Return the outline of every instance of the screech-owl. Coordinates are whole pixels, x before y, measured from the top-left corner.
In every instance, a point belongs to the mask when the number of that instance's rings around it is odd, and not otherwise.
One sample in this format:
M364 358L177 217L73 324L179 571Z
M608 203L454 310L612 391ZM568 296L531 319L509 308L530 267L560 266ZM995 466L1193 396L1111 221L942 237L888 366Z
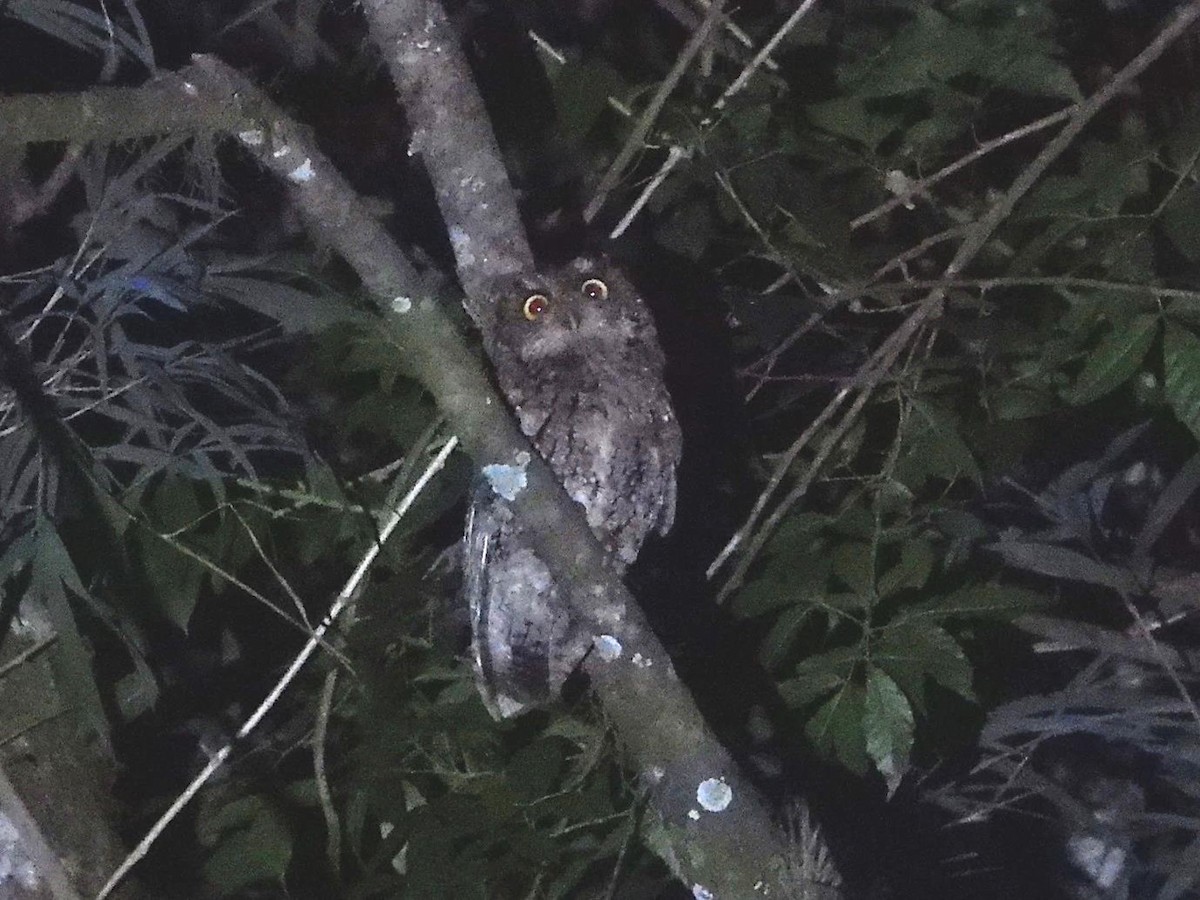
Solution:
M520 280L511 293L497 299L495 326L488 345L498 383L517 416L522 429L574 499L586 508L587 521L621 574L633 562L650 531L667 532L674 518L677 470L683 442L663 379L664 358L649 310L625 277L604 260L580 259L546 274ZM565 600L544 563L532 552L506 502L485 483L479 484L468 514L464 558L464 588L471 613L473 658L480 691L492 715L502 719L555 696L588 647L590 639L572 633Z

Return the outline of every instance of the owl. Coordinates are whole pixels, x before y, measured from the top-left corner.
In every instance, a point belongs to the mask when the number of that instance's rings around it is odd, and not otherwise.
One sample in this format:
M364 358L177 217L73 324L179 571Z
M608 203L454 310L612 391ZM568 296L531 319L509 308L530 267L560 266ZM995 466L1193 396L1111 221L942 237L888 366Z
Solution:
M547 274L520 280L514 291L496 300L496 320L487 344L498 384L517 416L522 429L575 501L585 508L587 521L620 574L633 562L650 531L667 532L674 518L677 469L683 441L663 379L664 358L649 310L628 281L606 261L580 259ZM472 623L472 650L479 689L494 718L505 718L555 696L590 645L590 638L573 632L565 596L533 549L505 501L483 482L475 490L465 531L464 585Z

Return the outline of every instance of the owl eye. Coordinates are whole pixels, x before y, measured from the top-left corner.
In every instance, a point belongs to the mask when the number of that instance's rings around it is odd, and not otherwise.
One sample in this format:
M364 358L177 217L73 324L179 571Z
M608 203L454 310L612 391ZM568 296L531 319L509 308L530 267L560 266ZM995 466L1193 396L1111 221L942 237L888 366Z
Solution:
M599 279L592 278L587 280L582 284L581 291L588 298L594 300L606 300L609 293L608 288L605 282Z
M549 304L548 298L544 295L540 294L533 294L525 299L522 309L524 317L529 321L533 321L539 317L548 308Z

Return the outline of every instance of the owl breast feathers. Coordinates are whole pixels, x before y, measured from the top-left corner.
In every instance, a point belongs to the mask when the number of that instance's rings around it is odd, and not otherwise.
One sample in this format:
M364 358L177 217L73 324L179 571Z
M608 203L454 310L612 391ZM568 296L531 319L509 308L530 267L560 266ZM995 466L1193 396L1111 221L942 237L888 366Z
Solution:
M683 442L663 380L664 359L649 311L630 283L611 266L584 259L539 277L523 280L515 292L497 299L495 326L487 344L498 382L528 436L574 500L583 506L594 534L610 552L620 572L633 562L651 529L666 533L674 518L677 467ZM566 602L544 563L533 553L506 503L482 483L476 488L465 535L464 584L472 618L474 662L482 696L495 717L509 716L555 695L590 644L590 637L572 633Z

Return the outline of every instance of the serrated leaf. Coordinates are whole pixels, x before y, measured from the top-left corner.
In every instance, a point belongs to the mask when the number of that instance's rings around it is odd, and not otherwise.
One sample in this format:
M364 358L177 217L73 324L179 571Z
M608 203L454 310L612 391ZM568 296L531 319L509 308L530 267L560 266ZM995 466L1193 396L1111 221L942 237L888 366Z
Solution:
M1164 388L1166 399L1176 416L1191 432L1196 438L1200 440L1200 338L1191 332L1173 323L1169 323L1166 329L1164 343Z
M1083 405L1104 396L1124 383L1140 369L1158 331L1158 316L1140 314L1127 324L1118 324L1106 331L1097 345L1088 355L1083 369L1071 388L1063 392L1063 399L1073 405Z
M901 686L908 699L918 708L924 709L924 680L928 677L950 690L969 700L974 700L972 685L973 672L965 653L957 641L941 627L928 623L907 622L880 629L870 658Z
M1193 186L1190 190L1182 191L1164 210L1160 220L1164 232L1170 241L1183 256L1193 263L1200 261L1200 190Z
M778 667L784 660L795 644L801 628L813 612L813 608L809 606L795 606L782 612L760 645L759 656L761 664L769 670Z
M832 671L821 673L811 673L803 678L790 678L778 683L777 689L783 702L790 708L799 709L828 695L839 689L845 682L844 678Z
M231 895L260 882L281 882L291 861L293 841L285 818L278 809L256 797L248 797L231 804L231 808L219 811L209 823L208 844L214 847L204 865L205 878L224 894Z
M865 598L874 596L875 568L875 556L874 549L869 543L853 541L840 543L832 551L832 573L853 591Z
M881 669L870 665L867 670L863 724L866 752L889 781L889 787L894 790L893 778L907 769L915 732L913 710L899 686Z
M968 585L941 595L935 595L906 606L894 621L898 623L918 619L930 621L953 617L970 616L1007 617L1043 607L1049 600L1041 594L1024 588L990 583Z
M877 586L880 596L885 597L902 590L924 587L932 571L934 563L934 552L929 543L921 539L906 541L902 548L900 561L882 575Z
M965 475L978 485L982 485L982 474L972 452L960 435L955 416L928 401L913 401L902 437L903 442L894 475L915 490L923 486L926 480L933 478L952 480Z
M863 659L858 647L840 647L807 657L794 666L792 677L777 685L781 695L790 707L796 708L806 705L823 696L844 686L852 677L855 667Z
M848 682L844 687L820 707L805 726L805 732L818 750L840 762L850 770L860 774L865 773L871 764L865 748L864 715L865 696L862 687Z

